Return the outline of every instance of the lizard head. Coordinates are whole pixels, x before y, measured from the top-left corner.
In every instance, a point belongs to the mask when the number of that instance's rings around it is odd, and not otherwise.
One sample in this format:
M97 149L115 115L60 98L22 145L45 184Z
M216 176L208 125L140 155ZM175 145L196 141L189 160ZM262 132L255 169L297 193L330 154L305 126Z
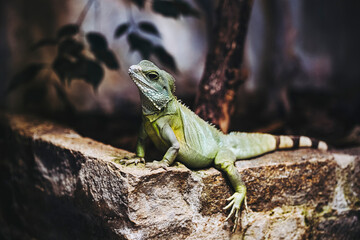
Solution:
M145 60L136 65L132 65L129 69L129 74L131 78L139 89L141 99L142 103L143 112L146 114L150 114L158 112L162 110L167 104L170 100L174 99L175 83L174 85L175 80L170 74L163 70L159 69L156 65L149 61Z

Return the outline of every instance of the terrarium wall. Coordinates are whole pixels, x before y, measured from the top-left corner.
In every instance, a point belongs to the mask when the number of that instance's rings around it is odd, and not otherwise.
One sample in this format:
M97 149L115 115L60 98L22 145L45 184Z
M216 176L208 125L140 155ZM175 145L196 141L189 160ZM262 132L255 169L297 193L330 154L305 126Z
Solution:
M203 73L207 52L211 49L212 26L218 23L215 12L218 2L198 0L182 1L179 8L153 7L158 1L83 0L71 1L32 1L1 1L0 44L0 95L1 105L8 110L44 114L54 116L71 114L77 116L70 121L83 133L118 146L126 142L99 135L89 122L103 126L97 131L114 133L118 125L127 126L129 122L135 124L131 131L123 135L129 136L136 132L140 112L138 91L127 75L127 68L143 59L149 59L176 76L177 95L192 107L196 92ZM233 112L231 130L265 131L275 133L304 134L322 138L339 145L359 143L360 98L358 93L360 89L359 46L360 34L358 30L359 14L359 4L334 1L263 1L254 0L250 19L244 57L244 68L248 77L237 92L235 108ZM76 54L81 55L82 63L74 70L54 69L55 61L61 54L70 55L66 61L74 62L80 59ZM65 31L63 27L70 24L77 26L79 31L71 33ZM68 38L74 39L75 44L68 46L61 46L61 42ZM100 43L90 37L92 33L101 38ZM101 55L100 51L112 52L112 56ZM84 128L92 128L92 134Z

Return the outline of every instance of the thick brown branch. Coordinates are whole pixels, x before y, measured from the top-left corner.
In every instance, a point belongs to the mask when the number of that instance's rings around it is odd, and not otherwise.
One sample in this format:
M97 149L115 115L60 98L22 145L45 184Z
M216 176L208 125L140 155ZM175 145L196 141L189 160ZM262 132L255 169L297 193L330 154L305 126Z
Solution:
M222 131L227 132L229 127L230 120L230 116L232 112L235 93L238 87L244 80L245 76L241 72L241 68L246 34L253 0L225 0L219 2L216 12L217 22L213 29L213 39L210 40L211 42L208 54L204 73L197 94L195 112L203 118L211 122L220 127Z

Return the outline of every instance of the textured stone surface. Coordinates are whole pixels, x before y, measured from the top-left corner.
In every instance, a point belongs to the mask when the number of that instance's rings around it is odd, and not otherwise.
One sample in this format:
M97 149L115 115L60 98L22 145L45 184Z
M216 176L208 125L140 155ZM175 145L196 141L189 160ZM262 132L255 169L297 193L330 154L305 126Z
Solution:
M225 199L231 195L232 191L222 174L213 168L196 171L191 171L179 163L166 171L162 169L151 171L142 165L125 167L114 162L114 156L133 157L132 153L82 137L72 130L56 124L29 117L14 115L2 115L0 127L0 177L1 181L0 236L6 239L200 239L291 239L318 238L329 239L333 238L354 239L360 234L359 225L359 151L355 150L348 152L325 152L309 150L283 151L269 154L253 159L235 163L248 188L248 213L242 212L241 227L235 233L231 232L232 220L225 222L226 211L221 209L226 205Z
M273 210L266 212L257 212L251 214L250 225L249 223L247 228L243 238L247 240L254 239L302 239L305 235L307 228L305 221L304 213L300 207L285 207L283 208L274 208Z

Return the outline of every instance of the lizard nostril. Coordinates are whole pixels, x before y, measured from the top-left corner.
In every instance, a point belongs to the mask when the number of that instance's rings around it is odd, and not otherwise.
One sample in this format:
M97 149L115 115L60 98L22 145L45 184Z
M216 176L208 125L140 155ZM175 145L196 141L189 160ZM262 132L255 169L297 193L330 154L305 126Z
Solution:
M131 67L130 65L129 71L137 72L141 71L141 67L137 65L132 65Z

